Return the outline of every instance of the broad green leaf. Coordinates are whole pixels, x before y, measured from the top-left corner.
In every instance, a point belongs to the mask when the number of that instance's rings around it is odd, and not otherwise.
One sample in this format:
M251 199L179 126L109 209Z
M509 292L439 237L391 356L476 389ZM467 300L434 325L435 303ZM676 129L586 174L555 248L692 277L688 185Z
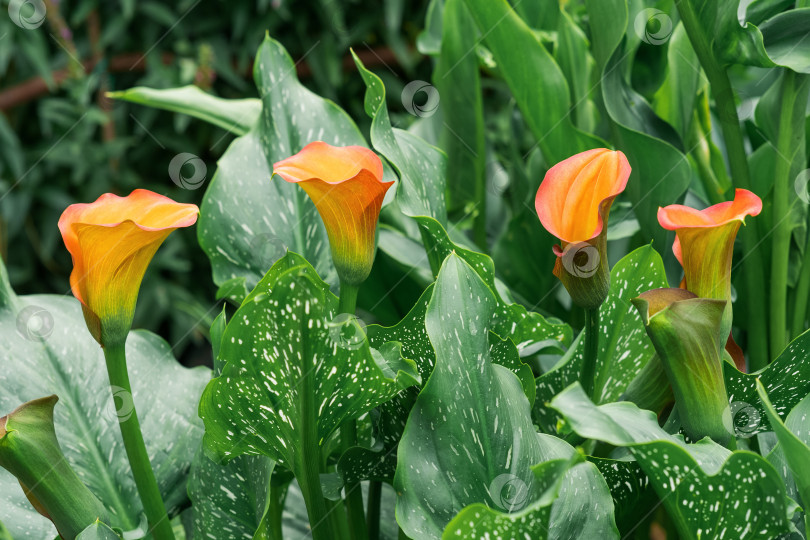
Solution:
M334 145L365 145L365 141L351 118L335 104L314 94L298 81L292 59L278 42L267 36L257 52L254 67L254 75L259 93L262 98L262 110L258 121L250 132L234 141L219 161L217 170L203 198L198 230L200 244L211 260L214 281L218 286L244 278L244 287L228 290L235 299L241 300L237 291L251 290L276 260L283 256L288 249L303 254L329 284L336 285L337 276L332 263L329 244L325 229L313 203L300 187L277 178L271 180L272 164L294 154L312 141L321 140Z
M567 79L570 92L570 101L573 105L571 112L574 125L585 132L590 132L594 130L596 122L596 112L591 93L595 88L591 81L595 68L595 63L590 52L588 40L584 33L562 6L558 18L558 42L554 51L554 58Z
M793 340L783 352L769 366L754 374L742 373L729 363L724 363L724 374L730 402L736 436L744 438L770 430L766 417L766 412L757 393L756 382L759 378L775 410L783 419L801 401L810 393L810 364L807 360L810 350L810 330Z
M536 378L536 394L535 401L532 411L533 421L539 426L540 430L549 433L556 433L557 421L557 414L547 406L554 396L579 379L583 361L584 339L584 332L580 332L566 352L551 369Z
M352 50L354 61L366 86L364 105L366 114L372 119L370 136L373 147L384 156L395 168L399 176L396 198L403 213L411 217L424 216L432 218L444 226L447 222L445 199L446 156L442 152L419 137L404 130L392 127L385 99L386 93L382 80L366 68Z
M26 497L17 479L4 469L0 469L0 518L5 529L0 526L0 539L7 540L34 538L53 538L57 536L56 529L50 521L42 516L35 510ZM4 408L0 414L6 414L13 409ZM4 530L8 536L2 535Z
M766 21L758 27L762 34L765 49L769 57L775 64L786 67L800 73L810 73L810 53L806 41L810 24L810 8L788 10Z
M269 504L268 494L274 462L264 456L241 456L225 464L215 463L200 449L193 461L190 472L188 490L192 504L192 525L195 538L215 537L224 540L252 538L261 525Z
M522 500L519 506L527 506L514 513L501 512L484 503L475 503L464 508L447 526L442 536L442 540L449 540L455 538L469 540L488 540L492 538L531 538L535 540L544 540L549 538L549 524L552 504L558 495L562 479L571 464L571 460L556 459L536 465L532 469L537 486L538 497L527 505ZM520 484L514 485L499 482L493 490L493 498L515 497L505 499L505 506L510 507L517 501L528 496L525 486Z
M568 425L580 436L603 441L616 446L627 446L643 469L675 524L681 537L685 539L718 538L722 537L746 539L774 538L789 531L788 513L792 511L781 479L775 469L762 457L747 451L731 452L707 438L695 444L685 444L681 438L668 434L660 428L653 413L639 409L633 404L625 402L595 406L576 383L554 398L551 404L564 418Z
M439 538L451 519L467 505L481 503L508 511L519 510L498 492L508 483L518 488L521 495L520 508L539 498L543 490L531 471L531 467L542 460L541 446L531 424L529 405L514 374L493 362L489 348L489 332L495 329L498 302L492 291L470 265L457 255L450 255L443 265L427 309L425 323L430 341L435 351L435 364L431 375L412 409L399 447L395 487L398 493L397 513L402 529L412 537ZM533 521L532 529L536 535L544 534L545 526Z
M476 186L483 186L486 162L482 94L479 75L478 57L474 52L477 42L477 28L463 0L447 0L443 12L443 31L440 54L432 78L439 93L442 117L441 146L447 154L447 183L449 199L448 203L451 209L459 209L469 202L475 203L485 200L485 192L476 193ZM474 211L485 212L483 207Z
M126 344L128 367L133 389L131 396L119 388L112 397L101 349L87 331L79 302L70 296L43 295L16 297L8 284L4 266L0 265L0 364L6 367L0 374L0 410L4 415L26 401L53 394L60 398L55 414L56 433L65 456L80 478L109 509L115 521L112 525L127 531L136 531L141 525L142 510L126 456L118 425L118 416L131 414L133 403L137 408L149 456L170 515L176 514L187 502L185 478L196 448L201 443L202 427L196 413L196 402L209 374L206 368L186 369L177 363L168 344L156 335L138 330L131 332ZM38 539L49 527L47 521L22 504L24 497L18 484L4 472L0 474L0 499L10 500L11 505L0 505L0 519L15 538L26 538L33 531Z
M193 85L183 87L167 89L156 89L144 87L136 87L121 91L108 93L109 97L188 115L208 122L240 136L248 133L256 123L259 118L262 108L262 101L254 98L238 99L225 99L214 96Z
M667 54L667 70L664 82L655 94L654 103L655 112L675 129L684 141L688 139L698 92L702 80L701 71L695 67L700 63L682 24L678 23L668 43Z
M245 300L226 327L218 355L227 362L220 376L210 382L203 393L200 404L200 414L206 425L205 444L212 455L227 459L242 455L265 455L289 469L296 464L303 442L301 425L310 420L306 412L312 406L316 412L318 444L322 444L343 421L356 418L389 399L419 379L414 364L400 358L399 344L387 343L378 350L370 348L360 328L355 323L336 320L338 301L308 262L300 256L290 252L273 267ZM312 403L307 406L301 402L310 391Z
M242 456L223 464L212 461L205 453L202 444L193 460L189 474L188 491L192 506L192 527L194 538L214 535L225 540L251 538L264 539L257 532L267 514L271 477L276 463L264 456ZM210 332L214 363L214 376L219 376L225 363L219 352L227 324L225 308L213 322Z
M741 25L737 16L739 0L685 0L691 5L702 28L704 34L719 61L725 65L734 64L745 64L766 67L773 67L773 63L768 57L763 44L763 37L759 29L752 24L748 23Z
M804 398L788 415L784 424L774 409L761 382L757 380L757 391L764 407L769 423L776 435L796 484L802 503L806 509L810 501L810 445L810 431L808 431L808 417L810 417L810 395Z
M640 521L647 515L657 501L652 491L649 479L637 462L629 456L625 456L624 459L614 459L594 457L588 458L598 469L609 488L616 511L615 519L619 528L623 533L625 529L635 529Z
M591 21L601 21L597 28L592 27L591 33L592 49L601 73L603 72L608 61L623 39L628 23L628 2L621 0L584 0Z
M569 89L563 73L533 31L512 8L506 0L465 0L483 35L486 44L497 62L499 70L510 89L547 162L556 163L578 152L605 145L600 139L577 129L570 118L571 103Z
M116 532L107 525L98 521L89 526L76 537L76 540L119 540L122 538Z

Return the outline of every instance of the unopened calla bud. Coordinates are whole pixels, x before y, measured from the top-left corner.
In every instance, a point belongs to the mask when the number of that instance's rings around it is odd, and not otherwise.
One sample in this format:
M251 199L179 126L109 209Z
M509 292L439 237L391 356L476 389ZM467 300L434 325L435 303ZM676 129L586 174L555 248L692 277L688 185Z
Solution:
M80 480L63 455L54 430L53 410L58 398L50 396L25 403L8 415L0 419L0 465L16 477L29 500L38 512L52 521L63 539L73 539L98 519L109 523L107 512L101 503Z
M567 289L574 303L588 309L598 308L607 296L610 284L610 274L606 248L608 217L613 200L624 190L631 171L629 163L622 152L603 149L595 149L577 154L557 164L548 171L538 190L535 203L538 216L544 228L560 240L560 245L553 248L558 258L553 271Z
M647 291L631 301L638 311L670 382L684 431L695 441L707 436L722 444L727 444L731 436L730 423L731 419L729 403L723 375L724 349L728 333L723 324L723 316L726 304L725 300L699 298L685 289L665 289Z

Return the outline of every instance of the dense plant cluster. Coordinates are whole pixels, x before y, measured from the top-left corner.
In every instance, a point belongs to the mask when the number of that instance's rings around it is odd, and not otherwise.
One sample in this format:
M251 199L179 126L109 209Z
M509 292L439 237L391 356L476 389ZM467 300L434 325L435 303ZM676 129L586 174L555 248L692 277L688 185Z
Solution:
M70 295L18 294L0 263L0 412L0 522L0 540L30 538L403 539L807 538L810 527L810 362L807 303L810 294L809 175L810 7L806 2L678 0L674 2L431 0L415 46L433 68L428 80L407 80L384 60L372 71L358 48L350 49L351 75L363 107L339 107L333 80L317 93L302 83L298 66L272 30L263 35L251 67L257 93L215 95L198 68L193 84L141 85L103 95L136 111L170 111L191 124L224 130L229 143L214 167L179 140L163 185L111 184L102 175L75 201L57 201L60 215L51 222L69 264ZM164 338L137 327L153 266L191 228L210 267L218 315L204 315L214 365L186 368ZM39 3L11 1L9 15L22 32L36 30ZM329 46L344 47L369 28L344 29L335 2L321 5L338 36ZM389 41L407 74L415 57L389 22ZM45 2L53 29L64 23ZM190 298L209 288L188 288Z

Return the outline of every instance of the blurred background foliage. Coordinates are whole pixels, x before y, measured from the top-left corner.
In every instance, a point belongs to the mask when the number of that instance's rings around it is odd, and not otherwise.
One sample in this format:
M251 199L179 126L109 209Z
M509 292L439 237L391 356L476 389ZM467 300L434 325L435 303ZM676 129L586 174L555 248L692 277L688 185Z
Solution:
M395 97L411 77L430 78L430 61L415 51L414 43L426 17L427 1L321 0L294 1L290 0L204 0L156 1L45 0L45 17L39 24L34 2L22 6L22 16L31 22L32 28L19 27L6 12L10 2L3 0L0 20L0 252L8 267L12 284L19 294L40 293L69 294L70 258L58 234L57 221L63 209L74 202L90 202L106 191L124 195L137 188L149 189L183 202L200 203L207 182L194 191L173 184L168 172L169 163L179 153L191 153L203 159L210 182L217 161L234 137L229 132L192 118L106 98L105 92L140 86L167 88L193 84L224 98L256 97L251 71L253 58L266 32L282 42L297 62L299 77L312 90L344 107L366 131L362 100L365 87L348 55L350 46L371 66L384 66L380 74ZM210 264L198 245L194 228L173 233L154 259L141 290L134 326L155 331L167 338L180 358L190 364L206 361L211 352L204 339L216 311Z

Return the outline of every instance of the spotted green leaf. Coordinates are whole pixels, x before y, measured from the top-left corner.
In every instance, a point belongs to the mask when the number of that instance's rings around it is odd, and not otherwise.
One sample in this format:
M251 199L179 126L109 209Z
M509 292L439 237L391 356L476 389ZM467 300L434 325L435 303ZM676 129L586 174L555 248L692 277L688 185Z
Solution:
M397 187L396 198L403 212L409 216L424 216L432 218L442 225L446 224L445 185L446 157L442 152L419 137L407 131L392 127L386 102L386 91L381 79L365 67L356 54L352 51L354 61L366 86L364 105L366 114L372 119L370 138L374 149L381 153L395 168L399 176L400 183Z
M613 403L597 406L590 401L580 385L576 383L555 397L551 404L565 420L568 426L580 436L606 442L615 446L628 447L647 476L678 530L680 537L685 539L718 538L752 539L773 538L789 532L789 516L793 510L780 477L771 464L759 455L746 451L731 452L707 438L695 444L686 444L681 437L668 434L660 428L654 414L640 409L628 402Z
M759 378L773 406L774 411L783 419L802 400L810 393L810 364L807 360L810 349L810 330L793 340L783 352L767 367L756 373L750 374L742 373L728 362L724 363L724 375L732 412L735 432L738 437L748 437L771 429L765 419L767 414L757 392L756 383Z
M808 429L810 414L810 394L806 397L789 413L784 423L774 409L761 382L757 380L757 391L764 407L769 422L776 435L785 457L805 509L807 509L810 502L810 444L810 433Z
M342 422L357 417L389 399L418 380L415 364L400 358L400 344L390 343L378 349L371 349L364 335L345 336L343 330L360 331L353 323L336 320L338 301L308 262L298 255L291 252L276 263L246 299L226 326L218 356L227 362L221 375L208 384L201 399L200 412L206 427L204 442L212 455L228 459L241 455L264 455L289 468L293 468L302 448L303 428L309 422L317 421L317 443L322 444ZM306 405L306 395L312 402Z
M507 369L493 362L488 336L496 323L497 297L470 265L457 255L451 254L443 264L427 309L425 324L430 342L435 352L435 365L410 414L399 448L395 487L398 493L397 512L401 527L411 537L439 538L454 516L467 505L481 503L507 512L517 510L511 495L505 499L501 492L506 484L517 487L521 496L520 509L541 497L544 488L532 472L532 466L543 461L542 447L532 427L528 402L515 375ZM533 520L532 531L542 535L548 525Z

